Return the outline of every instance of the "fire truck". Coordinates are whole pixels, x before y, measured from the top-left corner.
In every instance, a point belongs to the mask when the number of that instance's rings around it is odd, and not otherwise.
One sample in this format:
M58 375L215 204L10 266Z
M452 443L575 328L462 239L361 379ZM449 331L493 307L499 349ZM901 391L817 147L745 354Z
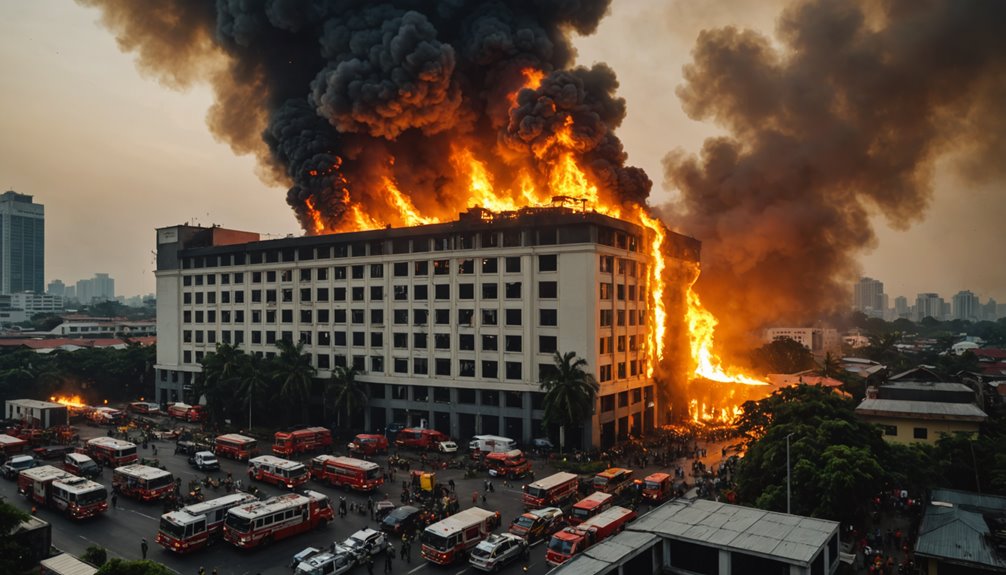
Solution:
M313 479L329 483L333 487L342 486L361 491L370 491L382 485L384 481L380 466L372 462L349 457L321 455L312 459L310 463L310 474Z
M18 491L35 503L61 511L74 519L81 519L91 517L107 510L107 492L104 486L96 482L76 476L50 465L46 465L25 470L20 473L18 480Z
M398 432L395 441L396 446L403 448L412 448L432 450L437 448L437 446L440 442L449 440L448 436L441 432L433 429L423 428L406 428Z
M183 403L175 403L168 407L168 413L169 417L190 422L195 422L204 421L208 415L202 405L190 405Z
M322 427L309 427L307 428L288 432L277 431L274 436L274 443L272 448L273 454L289 456L299 453L321 450L331 446L332 442L331 432L327 429Z
M610 494L602 492L596 492L578 501L573 505L570 513L570 524L575 525L581 523L589 519L610 508L614 500L614 496Z
M258 454L257 441L253 438L234 433L217 436L215 440L215 446L214 451L218 457L226 457L240 461L245 461Z
M627 523L636 518L636 513L632 510L620 507L613 507L593 518L575 527L564 528L554 534L548 545L545 558L547 563L554 567L562 564L578 553L616 533L622 531Z
M307 482L310 477L310 473L304 464L268 455L264 455L249 460L248 474L249 478L274 484L278 486L293 489Z
M421 555L425 560L442 565L448 565L460 558L484 539L500 524L500 513L496 511L489 511L476 507L471 507L426 527L421 536Z
M386 437L382 435L366 434L357 434L347 447L351 454L368 455L387 453L388 449L388 441Z
M577 495L579 483L579 477L574 473L560 472L530 484L524 486L523 501L525 509L535 509L552 506L560 508Z
M138 461L137 447L133 443L109 437L99 437L87 441L85 445L85 454L89 455L93 460L112 468L122 465L127 465Z
M0 434L0 462L6 461L7 458L22 453L28 446L28 442L20 438L11 436L6 434Z
M660 503L667 500L671 495L673 488L673 484L671 476L666 473L654 473L643 479L642 497L654 504Z
M230 508L258 501L254 496L246 493L238 492L192 505L162 515L156 541L167 549L180 553L185 553L203 548L212 543L222 536L222 529L227 512Z
M120 410L103 406L93 408L88 412L87 417L93 422L100 425L121 425L125 419L125 413Z
M619 468L609 468L604 471L597 473L592 482L593 488L597 491L617 495L633 484L631 480L633 471L629 469Z
M323 527L333 518L334 513L328 497L318 492L308 490L300 494L287 494L230 508L227 512L224 525L224 537L227 541L240 548L251 548L277 541L309 530L316 527Z
M501 453L490 453L485 456L484 463L490 475L496 477L504 477L508 479L514 479L525 476L531 472L531 465L525 457L521 450L517 449Z
M161 500L174 496L175 484L172 474L168 471L157 468L139 464L133 464L116 468L113 472L112 487L115 492L143 501Z

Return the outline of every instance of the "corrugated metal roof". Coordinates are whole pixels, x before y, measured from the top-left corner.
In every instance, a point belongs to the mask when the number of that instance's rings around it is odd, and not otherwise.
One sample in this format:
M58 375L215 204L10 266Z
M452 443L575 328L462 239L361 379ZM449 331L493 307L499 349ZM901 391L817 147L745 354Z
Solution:
M949 419L969 421L983 421L988 418L984 411L970 403L957 403L880 399L865 399L855 409L856 415L880 415L925 418L926 419Z
M48 572L60 575L93 575L97 572L96 568L82 561L71 555L65 553L41 561L41 566Z
M903 389L929 391L947 391L973 393L972 389L966 385L961 383L945 382L893 381L881 386L883 388Z
M1006 497L994 495L981 494L965 491L949 489L935 489L931 491L930 500L945 502L964 507L972 507L992 511L1001 511L1006 512Z
M987 569L992 568L1006 572L1006 562L991 544L990 530L981 513L956 506L947 507L934 505L929 505L923 518L915 548L916 556L929 557Z

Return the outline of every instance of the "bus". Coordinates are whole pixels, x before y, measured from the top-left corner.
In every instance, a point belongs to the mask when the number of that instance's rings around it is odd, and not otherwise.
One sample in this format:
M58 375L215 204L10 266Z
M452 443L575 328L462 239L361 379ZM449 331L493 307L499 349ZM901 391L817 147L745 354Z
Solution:
M214 451L218 457L225 457L241 461L245 461L258 454L257 441L253 438L235 433L221 435L216 437Z
M274 435L274 442L272 449L274 454L288 456L301 453L326 449L332 445L331 431L323 427L308 427L308 428L287 432L278 430Z
M619 494L626 488L632 486L632 480L633 470L622 468L610 468L596 474L592 482L593 488L598 491L615 495Z
M333 486L349 487L355 490L364 491L370 491L382 485L384 481L380 466L375 463L350 457L340 457L328 455L321 455L312 459L310 463L310 473L312 478L319 481L326 482Z
M544 507L562 507L578 494L579 478L576 474L565 472L559 472L538 481L525 485L522 498L525 509L536 509Z
M488 536L500 523L500 513L496 511L488 511L475 506L450 516L427 527L421 534L421 555L425 560L442 565L448 565L452 563Z
M299 534L317 527L324 527L333 518L334 513L327 495L306 489L302 494L287 494L230 508L227 512L224 523L224 538L232 544L240 548L252 548Z
M161 516L159 531L155 541L169 550L179 553L185 553L197 550L207 546L222 536L222 529L227 512L230 508L258 501L253 495L241 492L237 492L217 498L184 507L179 510L166 513Z
M250 479L272 483L278 486L293 489L307 482L310 477L310 473L304 464L268 455L264 455L249 460L248 475Z
M174 403L168 407L167 414L172 418L190 422L198 422L207 419L208 414L202 405L191 405L183 403Z
M570 512L570 524L575 525L587 520L610 508L613 503L614 496L608 493L600 492L595 492L574 504Z
M109 437L99 437L88 440L85 446L85 454L89 456L95 461L109 467L115 467L135 463L138 459L137 447L133 443Z
M117 467L113 472L112 485L114 492L143 501L162 500L174 496L175 482L171 472L154 467L138 464Z

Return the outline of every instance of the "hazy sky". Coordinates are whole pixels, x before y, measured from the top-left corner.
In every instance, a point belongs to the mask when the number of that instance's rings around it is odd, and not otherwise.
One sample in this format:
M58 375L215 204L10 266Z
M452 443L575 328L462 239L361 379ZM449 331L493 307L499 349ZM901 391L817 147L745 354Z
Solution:
M97 24L98 12L65 0L0 2L0 187L32 195L46 207L47 230L46 281L58 278L68 283L105 271L116 279L116 292L126 296L153 292L154 228L182 223L216 224L276 236L301 233L280 189L267 187L256 176L253 158L235 156L227 146L214 140L203 120L212 98L206 88L177 93L138 73L129 54L120 53L113 36ZM674 92L699 29L732 25L772 30L777 2L680 0L663 2L615 0L612 12L595 36L577 41L582 64L605 60L617 71L630 112L619 132L633 164L644 168L656 184L651 202L668 202L675 191L662 189L661 157L677 148L693 153L716 128L687 119ZM946 298L965 288L1006 303L1006 268L1000 264L1003 240L1000 186L970 189L955 180L950 169L936 174L936 195L923 220L906 231L890 230L882 219L875 222L880 240L874 251L861 257L864 274L883 280L891 297L935 290Z

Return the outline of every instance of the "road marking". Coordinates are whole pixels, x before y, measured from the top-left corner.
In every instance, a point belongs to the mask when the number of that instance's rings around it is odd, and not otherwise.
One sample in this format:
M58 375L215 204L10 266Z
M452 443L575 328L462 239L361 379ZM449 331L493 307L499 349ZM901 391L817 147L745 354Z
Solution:
M127 509L131 512L149 519L157 521L159 519L131 509Z
M424 564L416 567L409 571L408 574L410 575L415 572L427 566Z
M469 570L466 568L456 573L455 575L461 575Z

